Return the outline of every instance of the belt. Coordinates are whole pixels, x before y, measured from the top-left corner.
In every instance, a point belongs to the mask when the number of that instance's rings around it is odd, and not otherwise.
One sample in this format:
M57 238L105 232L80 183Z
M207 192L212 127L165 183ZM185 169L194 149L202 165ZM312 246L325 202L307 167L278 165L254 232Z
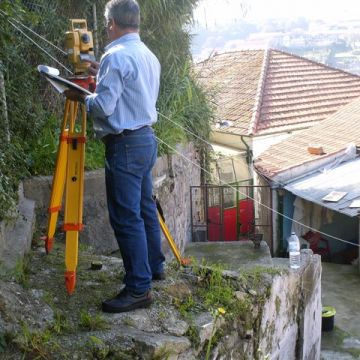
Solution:
M134 130L126 129L121 132L122 133L116 134L108 134L101 138L101 141L106 145L116 141L117 139L125 137L138 131L147 127L151 127L148 125L146 125Z

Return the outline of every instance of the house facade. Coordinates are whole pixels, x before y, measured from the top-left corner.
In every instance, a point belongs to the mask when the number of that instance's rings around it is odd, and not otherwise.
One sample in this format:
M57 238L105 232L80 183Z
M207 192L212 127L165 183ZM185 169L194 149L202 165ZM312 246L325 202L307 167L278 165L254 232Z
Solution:
M309 129L305 130L282 142L272 146L255 159L254 167L259 177L259 181L270 185L272 189L274 217L273 222L274 252L286 251L286 240L292 231L296 232L304 244L313 245L313 250L328 260L340 263L351 263L358 257L359 249L360 181L360 160L359 156L360 136L360 99L356 99L320 123Z

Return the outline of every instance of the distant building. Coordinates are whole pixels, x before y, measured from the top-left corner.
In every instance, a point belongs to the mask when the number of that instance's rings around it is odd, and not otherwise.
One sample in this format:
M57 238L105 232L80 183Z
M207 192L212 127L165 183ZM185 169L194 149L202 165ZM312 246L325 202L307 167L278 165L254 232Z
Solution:
M360 142L360 97L340 109L335 113L317 125L298 133L292 137L269 148L254 160L254 167L261 179L261 183L270 185L273 190L273 207L277 212L273 218L274 246L276 250L286 248L286 240L292 230L309 241L315 252L334 262L349 263L358 257L360 202L360 160L359 156ZM322 150L318 152L308 151L315 148Z

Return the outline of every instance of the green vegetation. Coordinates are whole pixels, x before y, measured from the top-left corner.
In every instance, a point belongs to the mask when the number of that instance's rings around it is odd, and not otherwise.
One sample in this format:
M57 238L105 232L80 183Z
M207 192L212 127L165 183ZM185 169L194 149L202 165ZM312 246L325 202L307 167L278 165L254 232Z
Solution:
M278 275L285 271L284 269L273 267L267 267L259 265L255 266L250 268L251 269L245 268L241 268L240 271L240 279L242 283L249 287L256 288L263 282L264 278L264 274L268 274L272 276Z
M194 292L182 300L176 299L175 304L183 318L189 322L190 326L186 334L196 349L199 344L199 337L198 330L193 321L195 314L205 310L210 311L213 315L215 327L214 325L211 335L203 350L203 355L205 359L210 358L211 352L221 338L226 335L231 328L231 324L235 322L245 338L248 336L248 332L256 331L260 324L262 313L262 307L265 301L269 299L272 281L273 277L282 273L282 269L278 268L259 266L240 269L237 276L230 276L224 273L223 265L219 264L212 264L210 265L203 262L199 265L193 257L192 262L192 273L194 276ZM276 298L276 309L280 312L280 299ZM220 321L222 317L225 321Z
M170 358L174 353L171 349L169 349L166 347L162 347L152 356L151 360L166 360Z
M6 349L7 345L7 343L6 334L5 334L2 332L0 332L0 353L1 353Z
M107 346L105 342L101 339L95 336L89 336L86 346L89 350L91 358L101 360L105 359L109 356L110 352L109 346Z
M97 314L93 315L88 312L84 310L82 310L80 314L80 321L79 326L84 329L92 331L97 330L104 330L108 328L108 325L106 321L101 315Z
M192 319L191 313L194 311L197 305L196 301L191 294L184 299L182 300L176 299L175 301L175 305L176 305L178 310L182 317L191 321Z
M13 275L16 282L26 288L28 287L30 268L30 256L25 254L24 258L20 258L16 263L15 267L13 271Z
M48 330L42 331L31 331L25 323L22 328L22 332L16 336L13 340L13 344L17 346L23 353L27 355L26 359L27 358L36 359L49 359L54 351L60 347L52 337L52 333Z
M58 335L70 332L71 328L71 326L67 318L61 311L57 310L55 310L54 315L54 321L53 323L49 328L50 331Z
M87 18L90 30L93 26L92 7L93 1L80 2L73 0L37 1L36 5L22 0L2 0L0 4L0 69L5 81L5 88L0 91L5 91L8 121L5 121L5 109L0 101L0 151L0 220L10 216L9 209L15 209L18 181L29 175L47 175L52 173L55 161L63 109L63 101L39 75L35 67L42 63L60 68L63 75L68 75L61 67L35 46L8 22L20 21L60 48L63 47L64 33L68 30L68 18ZM199 0L166 1L160 0L139 0L142 11L142 22L141 35L143 40L157 55L162 65L161 88L158 104L159 120L154 129L159 139L159 154L173 152L169 146L174 147L177 143L190 140L195 142L204 165L207 161L204 144L195 137L184 130L188 130L205 140L209 136L212 111L207 102L206 95L197 82L191 71L191 64L189 24L192 20L192 11ZM94 139L91 119L89 119L86 149L86 169L95 169L104 166L104 149L102 143ZM100 54L106 42L105 32L103 26L103 11L106 0L96 0L99 31ZM66 66L70 67L63 55L39 38L34 37L37 43Z
M217 321L225 314L225 310L222 308L217 308L213 315L214 317L213 327L211 335L208 341L205 357L205 360L209 360L210 358L211 351L212 347L216 344L218 339L222 337L222 333L221 331L217 331Z

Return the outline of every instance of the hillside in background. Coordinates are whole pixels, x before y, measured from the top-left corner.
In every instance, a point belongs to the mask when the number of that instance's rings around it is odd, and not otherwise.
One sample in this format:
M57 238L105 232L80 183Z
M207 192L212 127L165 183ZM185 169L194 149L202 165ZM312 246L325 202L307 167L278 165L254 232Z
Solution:
M311 20L302 17L294 19L271 19L258 23L241 20L222 26L205 27L198 25L194 26L192 30L193 37L192 52L195 61L203 60L213 53L243 49L256 49L273 48L296 54L321 63L356 74L360 74L360 20L344 20L339 22L318 20Z

